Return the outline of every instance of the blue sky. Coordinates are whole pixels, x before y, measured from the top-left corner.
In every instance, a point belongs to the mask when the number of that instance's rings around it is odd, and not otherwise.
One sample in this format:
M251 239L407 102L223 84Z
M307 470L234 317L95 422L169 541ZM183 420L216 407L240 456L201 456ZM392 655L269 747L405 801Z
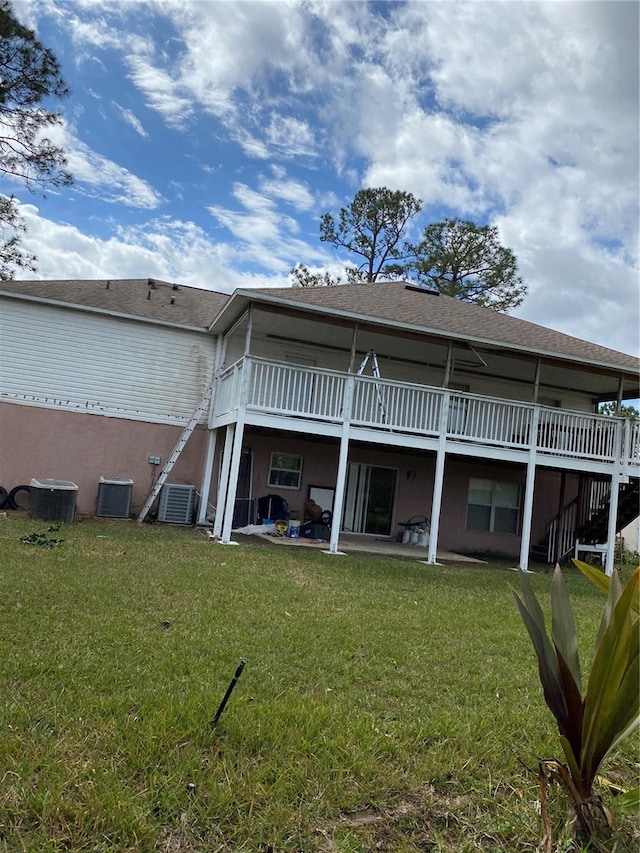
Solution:
M530 292L516 315L629 353L639 353L638 210L638 5L634 2L288 2L158 0L151 2L16 0L15 11L57 55L73 94L63 104L64 125L54 135L67 152L76 185L39 199L5 178L0 191L18 196L28 228L24 246L38 255L40 278L121 278L149 276L224 291L253 286L286 286L294 263L339 272L345 261L318 240L320 215L343 207L362 186L383 186L413 192L424 204L412 238L428 223L452 215L498 226L503 243L514 250Z

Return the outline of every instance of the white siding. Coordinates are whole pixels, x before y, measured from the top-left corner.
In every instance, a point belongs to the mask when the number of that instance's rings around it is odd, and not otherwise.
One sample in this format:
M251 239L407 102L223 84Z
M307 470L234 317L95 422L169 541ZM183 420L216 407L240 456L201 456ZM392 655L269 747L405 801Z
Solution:
M0 400L169 424L183 423L193 414L212 372L215 346L215 339L205 333L193 332L10 299L1 299L0 304Z

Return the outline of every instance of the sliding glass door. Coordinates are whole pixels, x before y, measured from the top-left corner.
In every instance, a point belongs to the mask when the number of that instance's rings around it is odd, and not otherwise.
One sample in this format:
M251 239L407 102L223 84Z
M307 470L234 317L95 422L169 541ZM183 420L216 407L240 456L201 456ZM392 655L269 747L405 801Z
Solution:
M342 528L349 532L383 535L390 535L396 487L396 469L380 467L357 463L349 463Z

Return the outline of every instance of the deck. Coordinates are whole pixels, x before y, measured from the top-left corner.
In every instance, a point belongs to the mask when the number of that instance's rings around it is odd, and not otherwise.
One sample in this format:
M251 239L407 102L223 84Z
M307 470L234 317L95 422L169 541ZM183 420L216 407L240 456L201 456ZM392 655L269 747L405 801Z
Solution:
M495 458L524 459L534 453L540 463L556 466L585 467L602 471L617 469L619 473L634 477L640 475L640 424L627 419L548 407L417 384L393 381L249 357L245 357L226 369L216 382L209 424L212 428L234 421L242 411L244 423L258 423L305 432L313 425L320 434L339 435L348 422L350 438L362 437L390 444L435 448L444 441L448 451L470 454L484 453Z

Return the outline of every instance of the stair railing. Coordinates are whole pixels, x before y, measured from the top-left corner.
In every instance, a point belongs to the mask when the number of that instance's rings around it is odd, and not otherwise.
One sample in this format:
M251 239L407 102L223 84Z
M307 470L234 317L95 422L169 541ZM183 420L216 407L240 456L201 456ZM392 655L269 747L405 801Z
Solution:
M575 548L576 530L576 523L578 508L578 498L574 498L571 502L565 505L561 511L552 519L547 528L548 543L547 554L547 559L549 563L561 562Z

